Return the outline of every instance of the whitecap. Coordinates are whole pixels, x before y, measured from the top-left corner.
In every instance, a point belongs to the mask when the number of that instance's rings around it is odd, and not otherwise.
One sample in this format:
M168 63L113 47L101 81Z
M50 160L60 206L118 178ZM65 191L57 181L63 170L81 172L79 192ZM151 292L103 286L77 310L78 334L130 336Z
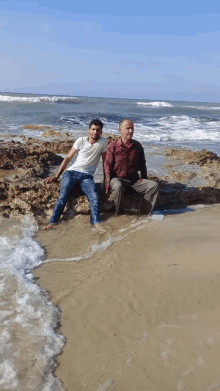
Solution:
M76 97L68 96L43 96L45 95L39 96L21 96L17 95L13 96L9 95L0 95L0 102L14 102L33 103L44 102L53 103L66 102L70 103L71 101L74 102L78 99Z
M180 107L185 108L200 110L208 111L209 110L220 110L220 106L200 106L188 105L184 105L179 107L182 108Z
M167 102L159 101L156 101L152 102L137 102L137 105L146 106L158 108L165 107L174 107L173 105Z
M161 117L157 119L151 124L146 123L139 124L135 124L135 138L141 142L145 141L150 142L186 142L211 141L220 142L220 121L205 121L200 118L194 118L184 115L180 116L171 116Z

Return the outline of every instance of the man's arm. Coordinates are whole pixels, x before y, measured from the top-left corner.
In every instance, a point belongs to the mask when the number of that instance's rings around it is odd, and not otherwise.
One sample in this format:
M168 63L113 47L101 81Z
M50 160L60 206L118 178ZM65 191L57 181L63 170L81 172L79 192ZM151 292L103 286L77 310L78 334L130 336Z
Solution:
M78 151L73 147L69 152L65 158L62 162L57 173L57 174L50 176L47 178L45 179L46 183L51 183L49 182L55 181L57 180L68 165L74 156Z
M110 190L110 183L111 175L111 171L113 167L114 155L114 145L112 141L108 146L105 156L104 161L104 174L105 184L106 194L109 194Z
M102 153L102 159L103 169L104 183L105 185L105 171L104 166L106 154L106 152Z
M146 161L143 147L141 145L141 149L139 159L139 170L141 173L141 179L147 179L147 172Z

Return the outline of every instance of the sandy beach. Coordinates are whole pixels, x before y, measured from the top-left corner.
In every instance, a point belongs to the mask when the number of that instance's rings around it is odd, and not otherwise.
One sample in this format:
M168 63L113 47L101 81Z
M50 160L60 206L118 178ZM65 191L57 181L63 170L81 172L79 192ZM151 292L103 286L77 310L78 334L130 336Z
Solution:
M74 97L66 100L66 96L0 93L1 133L0 217L1 289L1 336L2 345L0 390L78 390L82 391L125 390L214 390L220 388L219 361L218 257L220 186L220 104L211 102L165 101L141 99ZM59 194L60 182L45 185L45 178L56 171L77 138L86 134L91 120L98 117L104 122L104 137L118 138L118 125L122 118L131 118L135 123L135 137L143 146L147 162L148 178L157 181L161 186L153 221L137 217L141 202L135 194L127 194L125 208L132 214L115 218L113 200L104 193L102 163L98 166L95 177L100 198L100 212L108 233L102 237L91 229L88 199L77 190L73 192L57 228L49 233L40 229L48 222ZM208 206L194 211L171 213L165 209L177 209L199 204Z
M104 222L109 231L105 238L99 238L89 225L89 216L81 216L77 219L73 218L49 232L39 231L37 238L44 245L47 259L64 259L60 261L49 262L36 269L34 273L40 286L49 290L53 303L59 306L61 313L61 333L66 337L67 341L62 354L57 357L58 367L55 373L61 380L66 391L102 391L106 390L123 391L162 391L171 390L211 391L220 388L219 354L220 344L220 242L220 205L215 205L185 213L165 216L164 220L159 222L149 221L137 226L138 219L134 216L111 217ZM95 253L91 258L81 260L77 262L64 260L86 252L93 243L99 245L112 237L116 237L123 231L124 238L115 242L104 251ZM130 228L124 232L123 227Z

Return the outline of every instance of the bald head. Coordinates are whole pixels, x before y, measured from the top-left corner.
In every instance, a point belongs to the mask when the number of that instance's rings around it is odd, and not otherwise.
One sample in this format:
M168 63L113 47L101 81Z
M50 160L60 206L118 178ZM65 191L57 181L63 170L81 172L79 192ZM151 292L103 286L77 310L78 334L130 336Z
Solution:
M132 122L132 124L134 123L129 119L123 119L119 124L119 129L121 129L121 127L125 121L127 121Z
M124 144L130 144L133 136L134 129L134 125L132 121L128 119L125 119L121 121L119 125L119 131L121 135L121 138Z

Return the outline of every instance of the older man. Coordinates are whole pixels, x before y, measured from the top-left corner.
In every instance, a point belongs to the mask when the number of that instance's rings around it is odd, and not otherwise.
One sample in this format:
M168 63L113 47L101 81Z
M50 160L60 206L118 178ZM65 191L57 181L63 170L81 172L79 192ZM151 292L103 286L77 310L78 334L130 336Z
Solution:
M110 143L107 149L104 166L105 176L105 181L106 193L108 194L111 190L116 209L116 214L123 213L123 201L125 189L131 187L138 193L143 194L144 200L139 212L149 215L153 210L158 194L159 188L158 183L147 179L147 173L146 162L143 147L139 142L133 139L134 125L132 121L128 119L125 119L120 122L119 126L120 138Z

